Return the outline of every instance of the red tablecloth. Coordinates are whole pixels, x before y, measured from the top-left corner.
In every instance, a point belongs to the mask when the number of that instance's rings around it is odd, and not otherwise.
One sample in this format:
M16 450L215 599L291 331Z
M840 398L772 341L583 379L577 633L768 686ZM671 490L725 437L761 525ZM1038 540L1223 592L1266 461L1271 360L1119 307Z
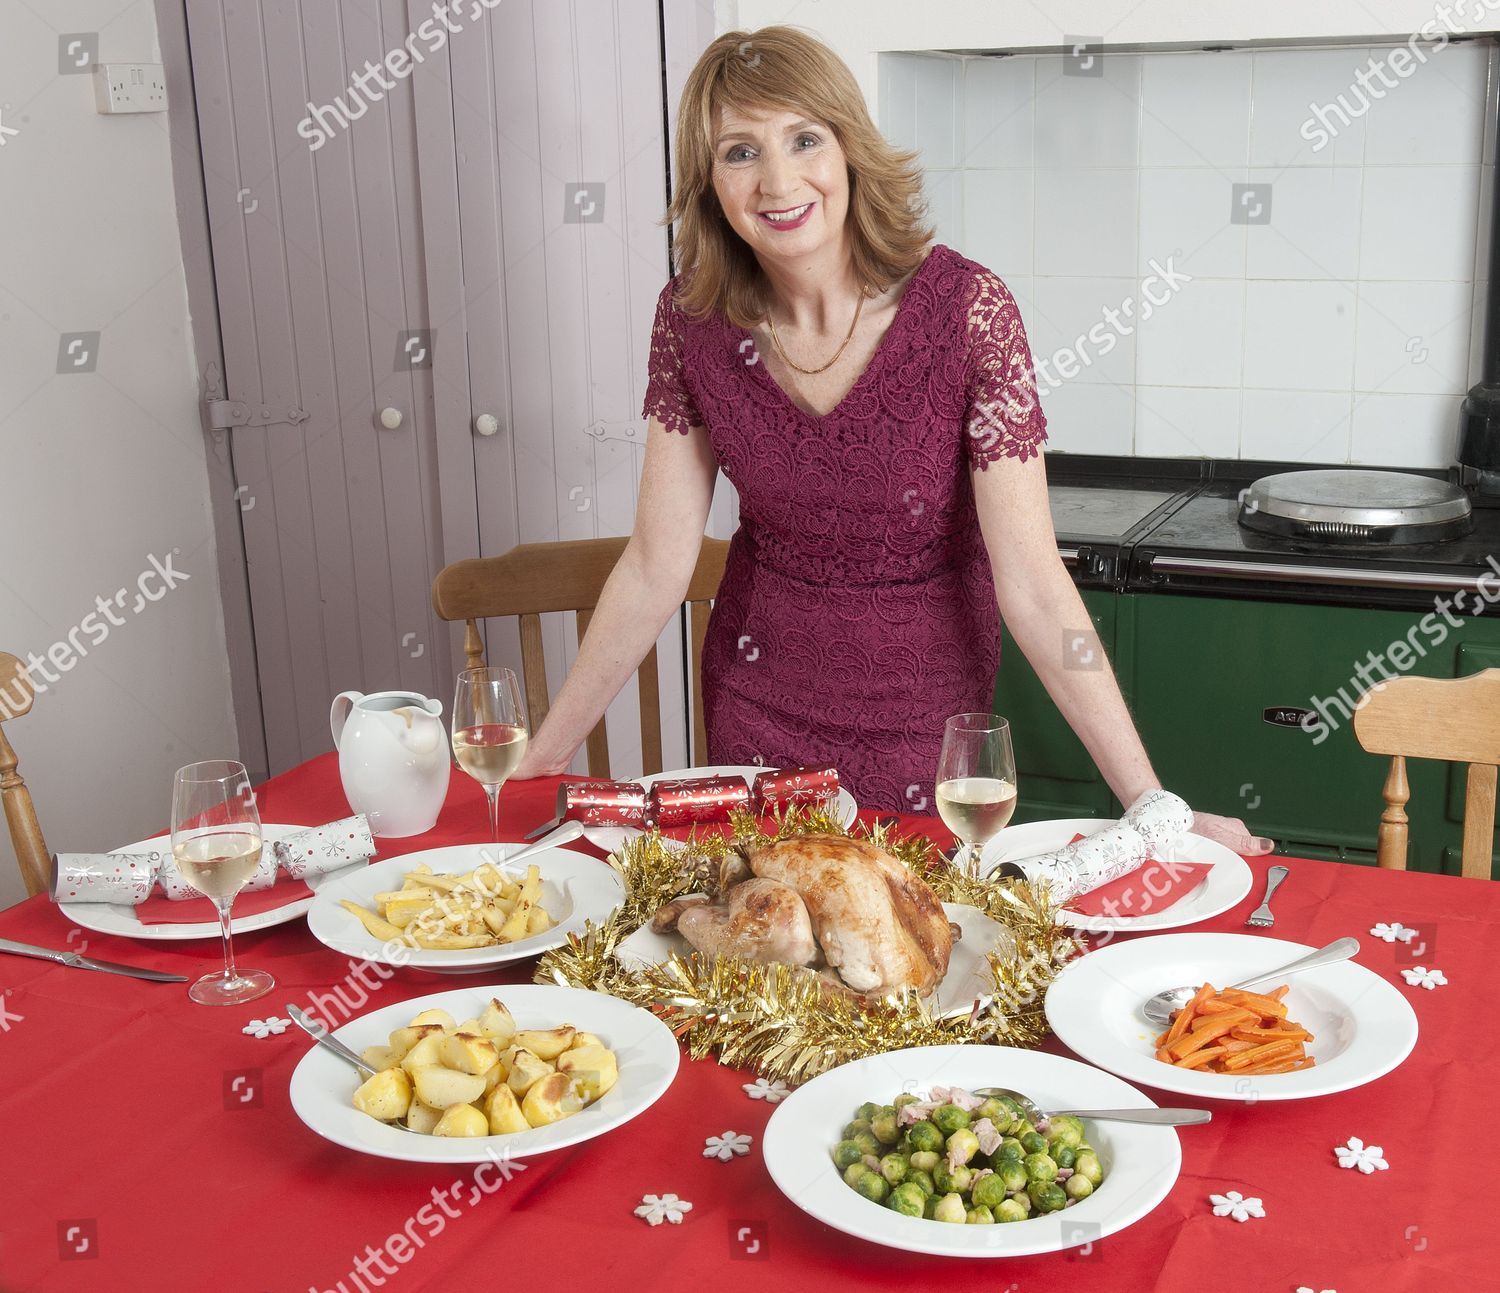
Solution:
M180 985L158 985L0 955L0 1082L6 1095L0 1289L296 1291L577 1286L608 1290L853 1289L1113 1290L1254 1291L1500 1288L1500 1250L1494 1222L1496 1004L1482 989L1500 958L1500 889L1490 883L1279 858L1293 871L1277 896L1275 936L1320 945L1347 933L1361 938L1360 960L1411 998L1422 1028L1415 1052L1397 1071L1360 1090L1301 1102L1216 1106L1212 1125L1183 1130L1183 1174L1169 1197L1143 1221L1102 1241L1091 1254L967 1262L902 1254L835 1233L791 1206L768 1180L758 1142L772 1107L744 1094L750 1075L708 1062L685 1063L669 1092L643 1116L591 1144L536 1158L489 1196L445 1195L468 1171L386 1162L324 1143L303 1126L288 1106L288 1077L309 1044L296 1030L257 1039L241 1028L345 979L349 966L296 923L236 939L242 964L271 969L279 983L272 995L240 1008L193 1006ZM218 942L148 943L81 933L43 898L0 912L0 936L196 975L216 963ZM347 812L331 755L268 782L258 797L265 820L314 825ZM486 837L481 792L457 772L442 820L429 836L385 843L381 855ZM1377 921L1419 926L1448 984L1429 991L1407 985L1398 972L1411 952L1369 936ZM550 816L556 780L509 785L502 795L502 833L512 840ZM466 983L530 981L530 961L507 973L466 979L407 971L371 993L372 1007ZM694 1204L680 1225L649 1226L631 1212L646 1194L671 1193ZM1382 1147L1390 1169L1368 1175L1338 1167L1332 1148L1353 1137ZM1233 1190L1262 1199L1266 1217L1241 1223L1212 1215L1208 1195ZM726 1163L703 1157L705 1138L728 1130L754 1137L750 1153ZM1199 929L1238 931L1258 895L1267 860L1258 859L1253 897ZM421 1248L385 1244L424 1208Z

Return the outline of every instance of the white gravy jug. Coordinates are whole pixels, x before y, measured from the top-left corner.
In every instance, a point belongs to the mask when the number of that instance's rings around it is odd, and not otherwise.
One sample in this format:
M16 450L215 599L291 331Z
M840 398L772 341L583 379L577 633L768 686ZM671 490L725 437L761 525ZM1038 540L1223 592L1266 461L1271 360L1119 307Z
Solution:
M441 720L442 702L415 693L394 691L369 694L346 690L333 700L330 720L343 786L353 812L366 814L374 836L403 837L424 833L434 826L448 791L451 764L444 725Z

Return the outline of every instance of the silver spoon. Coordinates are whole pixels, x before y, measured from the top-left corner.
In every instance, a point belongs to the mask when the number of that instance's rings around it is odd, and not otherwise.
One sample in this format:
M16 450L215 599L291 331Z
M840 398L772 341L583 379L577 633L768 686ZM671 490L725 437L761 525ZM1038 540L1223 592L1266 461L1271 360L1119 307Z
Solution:
M1234 988L1247 988L1256 984L1349 959L1359 951L1359 942L1351 937L1344 937L1291 963L1251 977L1227 986ZM1142 1010L1148 1021L1163 1026L1170 1024L1173 1012L1185 1006L1199 989L1190 985L1160 991L1144 1002Z
M1212 1113L1207 1109L1185 1108L1109 1109L1101 1110L1060 1110L1044 1113L1030 1098L1019 1092L1007 1088L987 1087L974 1090L974 1095L986 1097L1008 1097L1019 1105L1029 1121L1035 1124L1047 1118L1066 1115L1092 1120L1125 1122L1169 1126L1199 1125L1211 1121Z
M494 865L503 870L538 853L569 843L583 835L584 827L582 823L574 821L564 823L539 841L519 850L515 853L495 861Z
M289 1004L284 1008L291 1019L320 1045L365 1074L373 1076L378 1071L363 1060L361 1056L333 1036L323 1024L296 1006ZM413 1134L421 1134L397 1121L383 1124Z

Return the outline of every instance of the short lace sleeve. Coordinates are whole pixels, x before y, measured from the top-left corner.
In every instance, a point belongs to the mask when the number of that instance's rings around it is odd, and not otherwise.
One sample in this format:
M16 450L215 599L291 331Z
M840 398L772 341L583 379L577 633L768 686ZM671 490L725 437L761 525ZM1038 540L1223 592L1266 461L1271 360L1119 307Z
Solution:
M1015 457L1023 461L1038 453L1047 436L1045 418L1041 408L1029 346L1018 307L1004 282L989 270L975 274L967 305L968 343L966 449L971 467L982 469L1003 457Z
M643 404L643 417L657 416L665 428L687 435L691 427L704 425L704 421L686 384L683 357L683 317L673 306L674 280L669 279L659 296L652 330L648 366L648 385Z

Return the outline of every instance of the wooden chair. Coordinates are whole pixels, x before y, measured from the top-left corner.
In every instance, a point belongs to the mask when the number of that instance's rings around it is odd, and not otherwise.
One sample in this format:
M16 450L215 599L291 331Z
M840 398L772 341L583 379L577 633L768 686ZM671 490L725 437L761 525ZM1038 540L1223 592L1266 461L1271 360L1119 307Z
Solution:
M29 790L17 770L18 759L5 731L4 722L22 717L30 711L34 697L34 689L23 662L14 655L0 653L0 795L22 878L29 896L45 891L50 870L50 855L41 830Z
M532 730L539 728L549 709L540 613L575 610L577 640L581 645L604 584L629 542L624 537L521 545L500 556L463 560L446 566L434 580L432 598L437 615L447 621L466 620L465 653L469 667L484 666L484 650L477 620L514 614L519 617L524 689ZM702 651L710 609L727 561L728 541L705 537L685 600L689 610L693 696L694 763L704 763L707 758L704 713L700 686ZM643 774L663 770L657 656L654 644L638 669L639 703ZM610 776L606 726L602 718L586 740L589 775Z
M1500 667L1461 678L1444 680L1404 675L1367 692L1353 716L1355 736L1367 752L1391 756L1391 765L1383 789L1384 806L1378 831L1377 864L1383 868L1406 869L1409 821L1404 808L1410 796L1404 761L1409 757L1468 762L1462 856L1462 875L1490 879L1495 821L1497 766L1500 762Z

